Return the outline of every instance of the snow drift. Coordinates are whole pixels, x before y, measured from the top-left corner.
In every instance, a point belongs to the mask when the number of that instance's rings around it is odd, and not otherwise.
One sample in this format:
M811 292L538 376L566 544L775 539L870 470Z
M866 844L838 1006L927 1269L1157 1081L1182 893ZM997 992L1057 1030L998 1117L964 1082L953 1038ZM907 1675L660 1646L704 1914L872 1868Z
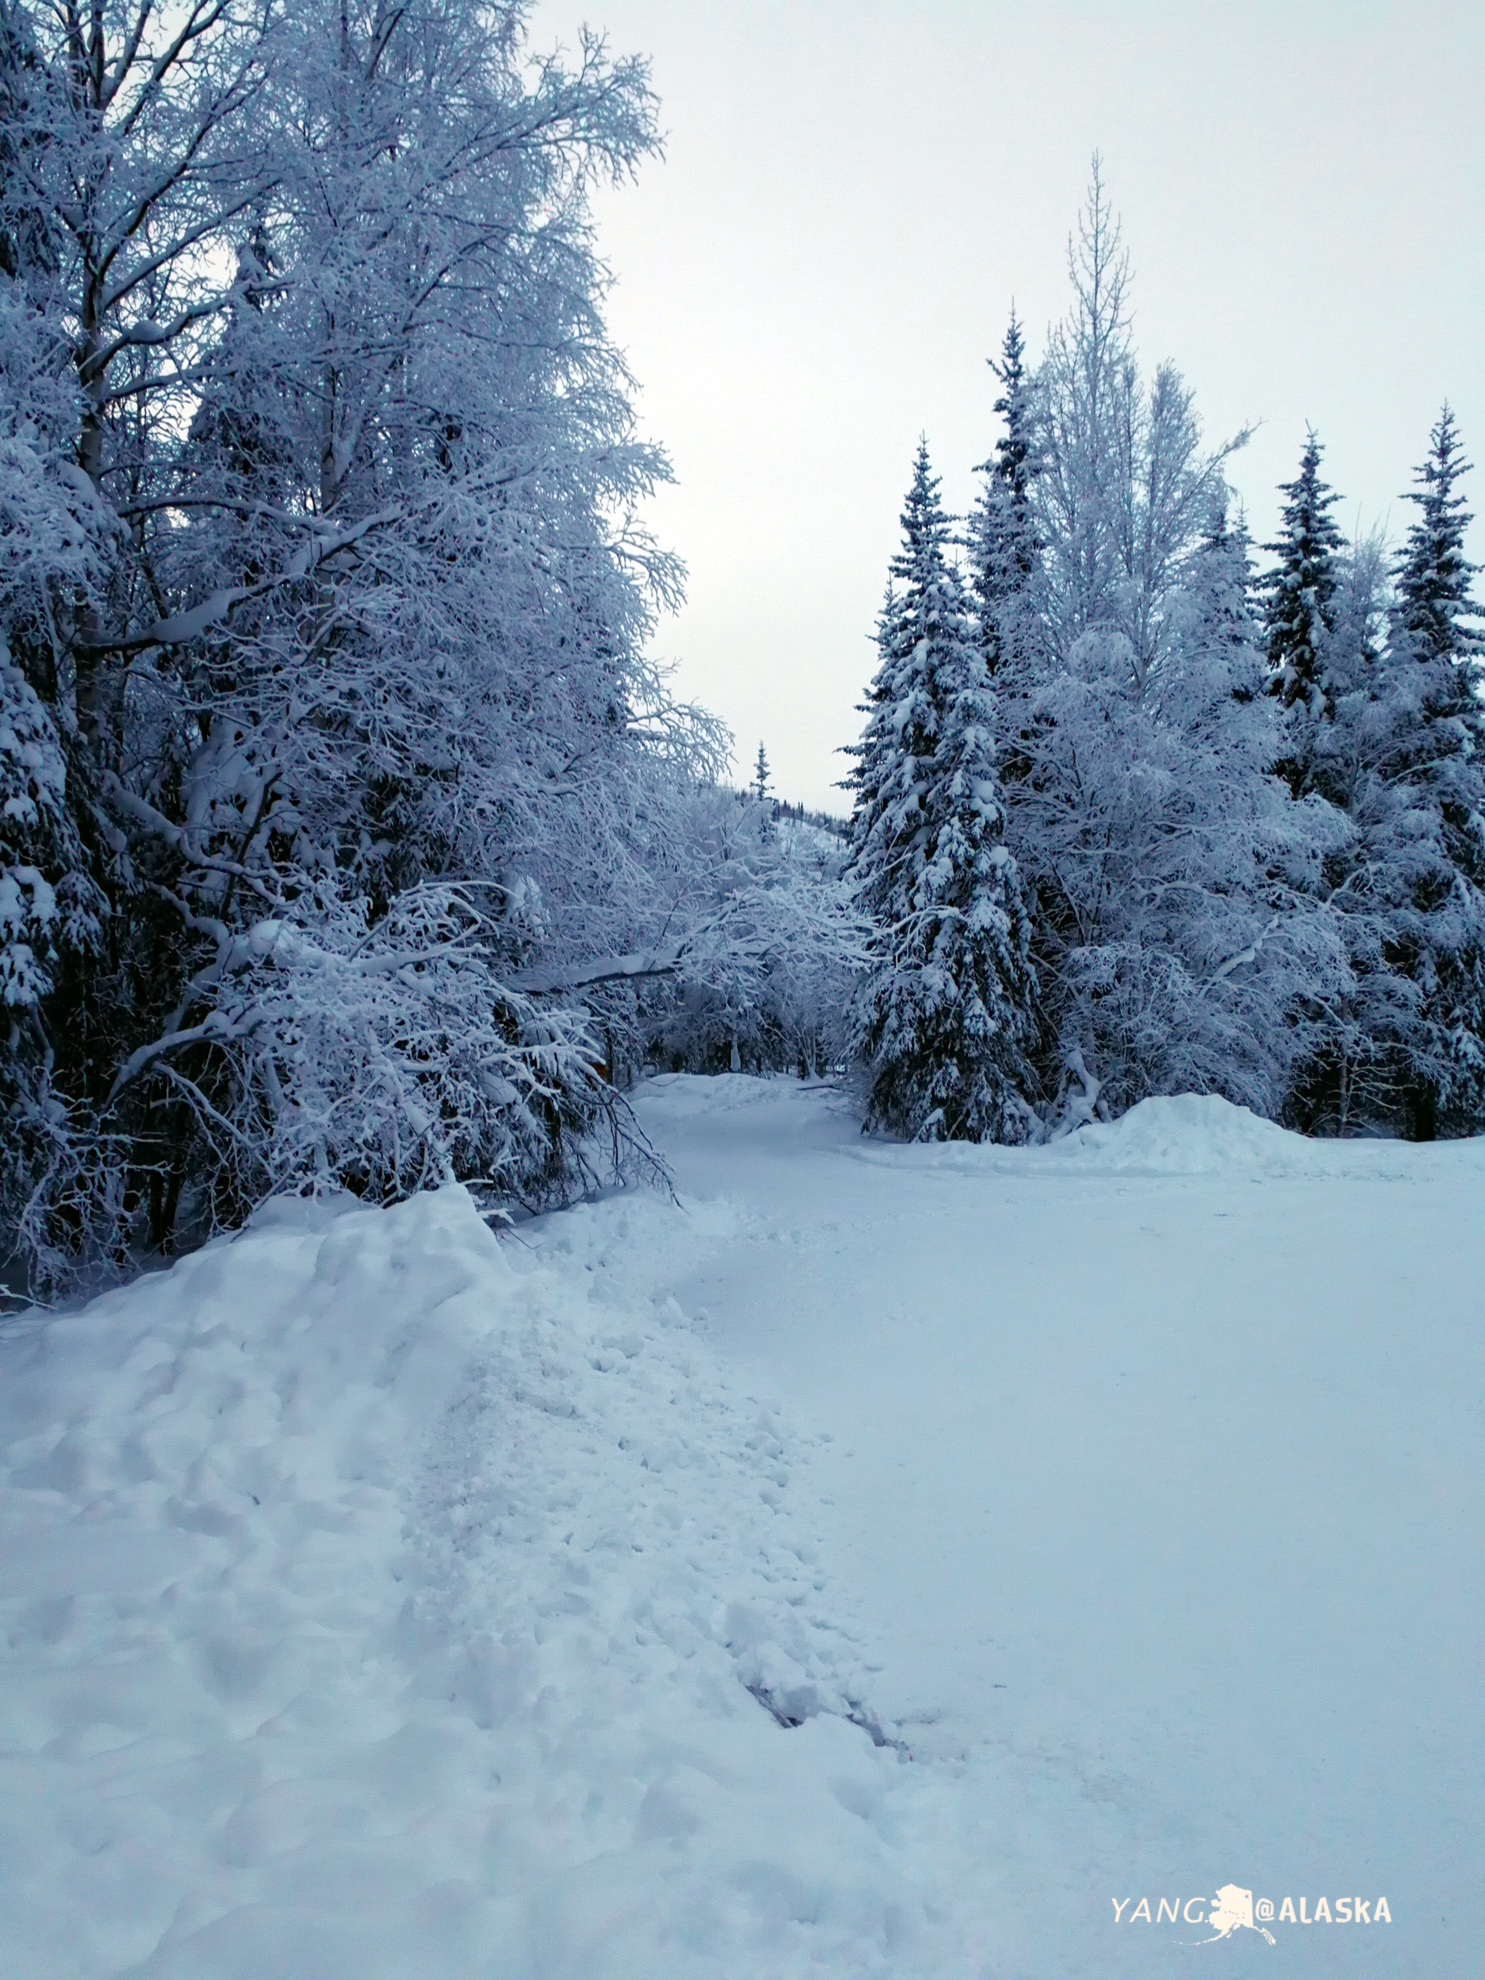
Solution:
M775 1415L732 1390L671 1299L605 1289L607 1249L645 1219L684 1232L687 1220L660 1200L623 1200L555 1220L547 1262L516 1245L517 1270L458 1188L381 1211L293 1207L73 1316L13 1327L0 1348L0 1462L6 1482L0 1608L11 1649L1 1708L0 1837L9 1972L225 1980L294 1971L322 1980L621 1972L667 1942L678 1972L704 1974L893 1940L894 1882L867 1820L898 1757L849 1722L843 1639L821 1635L812 1543L788 1510L794 1454ZM787 1734L759 1699L808 1724Z

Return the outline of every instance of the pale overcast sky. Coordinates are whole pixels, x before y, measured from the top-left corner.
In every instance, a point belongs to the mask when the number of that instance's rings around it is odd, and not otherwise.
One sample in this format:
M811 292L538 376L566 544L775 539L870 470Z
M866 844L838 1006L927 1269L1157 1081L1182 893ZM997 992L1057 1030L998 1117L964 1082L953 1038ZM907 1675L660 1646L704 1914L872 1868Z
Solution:
M573 42L583 18L607 31L613 52L651 56L668 150L634 185L597 201L603 250L617 278L608 319L639 380L642 429L670 452L679 484L654 505L653 526L689 565L688 605L662 628L654 650L680 662L679 690L722 714L736 734L739 782L765 740L781 796L844 812L837 747L860 733L855 705L875 666L870 640L918 433L925 432L951 508L964 510L998 431L989 369L1014 298L1035 356L1067 303L1066 248L1096 148L1132 260L1136 340L1147 368L1170 357L1195 389L1209 439L1263 422L1231 475L1261 541L1273 532L1276 484L1293 476L1309 420L1319 433L1347 529L1383 522L1399 536L1414 512L1400 500L1446 396L1481 471L1466 486L1473 508L1485 513L1484 7L1474 4L1228 0L1063 0L606 0L542 0L531 16L534 43ZM1485 562L1485 530L1475 525L1471 554Z

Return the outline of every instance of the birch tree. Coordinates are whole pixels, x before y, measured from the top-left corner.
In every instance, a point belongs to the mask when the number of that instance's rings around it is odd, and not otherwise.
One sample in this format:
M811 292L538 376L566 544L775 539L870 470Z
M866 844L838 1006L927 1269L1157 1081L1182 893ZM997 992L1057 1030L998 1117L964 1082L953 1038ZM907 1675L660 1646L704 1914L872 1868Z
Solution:
M655 614L678 597L680 568L649 539L637 511L667 465L634 431L627 372L607 338L587 194L596 178L623 179L655 148L654 106L643 69L585 36L574 62L526 59L523 8L446 0L421 10L293 0L255 11L217 0L182 14L57 15L49 42L37 24L7 188L8 240L45 239L18 308L71 379L54 480L91 534L47 579L59 644L53 726L74 738L65 803L107 908L79 1056L48 1074L59 1105L103 1159L112 1189L90 1239L114 1247L201 1233L279 1187L349 1186L375 1198L457 1174L533 1202L582 1184L593 1136L625 1138L600 1028L578 985L604 976L583 959L636 948L655 929L650 860L675 794L726 757L720 725L676 703L643 648ZM10 1217L31 1251L90 1241L65 1181L32 1178ZM56 1042L57 983L34 1003L36 1026Z
M1117 632L1126 644L1135 680L1140 683L1159 665L1171 638L1168 602L1222 490L1224 464L1249 438L1246 429L1213 451L1204 448L1192 392L1172 365L1161 364L1147 385L1142 379L1132 339L1129 260L1095 154L1087 198L1067 253L1074 300L1067 316L1053 328L1039 375L1041 421L1034 503L1045 556L1048 622L1059 657L1066 662L1078 640L1090 631Z

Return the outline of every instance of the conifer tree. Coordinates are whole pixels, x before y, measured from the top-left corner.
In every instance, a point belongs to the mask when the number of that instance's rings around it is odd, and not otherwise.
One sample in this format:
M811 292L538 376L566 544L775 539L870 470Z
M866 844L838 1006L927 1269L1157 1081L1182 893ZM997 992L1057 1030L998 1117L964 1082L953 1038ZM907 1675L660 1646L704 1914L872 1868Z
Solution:
M1485 653L1470 583L1478 568L1465 558L1462 545L1471 519L1456 485L1469 470L1448 404L1430 432L1430 449L1406 498L1420 507L1395 569L1396 596L1372 726L1380 745L1376 750L1377 807L1388 819L1392 842L1388 954L1393 967L1407 977L1417 999L1413 1019L1404 1036L1400 1083L1403 1129L1416 1139L1477 1130L1485 1116L1485 712L1479 696L1480 665Z
M755 796L760 803L766 803L771 796L770 777L770 769L764 744L760 740L756 762L752 788Z
M1030 924L1015 861L1003 843L1004 813L998 785L990 681L959 574L949 561L950 530L924 443L920 445L902 521L904 538L877 636L882 661L872 687L868 724L850 781L856 792L850 870L876 929L873 965L856 1004L856 1043L873 1076L866 1122L912 1138L1025 1141L1036 1128L1028 1097L1036 1088L1028 1053L1034 1030Z
M1314 730L1305 788L1326 800L1347 828L1348 840L1328 859L1323 897L1348 953L1351 984L1335 1021L1295 1087L1290 1114L1308 1130L1401 1132L1415 1139L1475 1130L1485 1116L1485 739L1474 682L1477 642L1462 543L1469 519L1455 485L1467 469L1448 408L1434 427L1413 498L1422 509L1394 569L1395 590L1389 601L1381 540L1363 542L1336 564L1329 627L1322 640L1326 717Z
M1455 484L1471 467L1463 458L1452 410L1446 402L1430 434L1430 454L1414 475L1420 486L1404 496L1423 511L1410 527L1396 573L1398 605L1395 617L1398 630L1409 638L1417 658L1448 661L1455 670L1455 705L1465 707L1471 703L1469 663L1485 659L1485 636L1465 622L1481 615L1469 596L1471 580L1480 568L1464 558L1463 545L1470 518Z
M1036 383L1026 364L1024 338L1013 309L999 360L988 360L1002 388L993 406L1006 425L992 456L976 470L985 477L970 518L966 544L977 632L994 688L999 767L1008 790L1028 773L1033 745L1031 697L1048 664L1041 540L1033 498L1040 463L1036 447Z
M1013 309L999 361L988 360L1002 388L993 409L1004 417L1005 429L991 457L976 470L987 477L970 520L968 548L981 639L988 666L1001 693L1027 688L1040 644L1035 614L1041 547L1031 497L1039 466L1036 449L1034 384L1025 362L1024 337Z
M1455 486L1471 466L1463 458L1452 412L1446 403L1430 434L1430 454L1414 476L1423 485L1406 496L1423 510L1410 529L1396 569L1397 599L1392 619L1389 649L1413 674L1418 710L1417 768L1439 795L1442 828L1451 865L1475 887L1485 887L1485 707L1480 698L1481 669L1485 664L1485 636L1478 627L1482 614L1471 595L1471 581L1480 568L1463 557L1463 541L1472 518Z
M97 1008L96 985L110 910L96 811L98 781L76 728L76 670L66 649L71 624L98 596L111 546L109 521L76 469L76 379L60 355L64 343L48 310L65 256L65 226L46 194L78 159L64 142L68 88L60 66L46 59L25 8L0 0L0 1009L0 1253L11 1249L39 1199L51 1197L71 1222L105 1221L119 1194L103 1142L89 1131L74 1098L91 1060L105 1056L107 1019Z
M1264 614L1270 689L1285 709L1299 711L1291 725L1293 747L1278 764L1296 797L1303 794L1313 759L1313 729L1333 709L1333 694L1325 676L1324 651L1328 635L1333 633L1343 540L1331 513L1339 498L1319 474L1323 447L1310 428L1297 477L1280 488L1285 498L1279 539L1262 547L1280 560L1258 583L1266 597Z

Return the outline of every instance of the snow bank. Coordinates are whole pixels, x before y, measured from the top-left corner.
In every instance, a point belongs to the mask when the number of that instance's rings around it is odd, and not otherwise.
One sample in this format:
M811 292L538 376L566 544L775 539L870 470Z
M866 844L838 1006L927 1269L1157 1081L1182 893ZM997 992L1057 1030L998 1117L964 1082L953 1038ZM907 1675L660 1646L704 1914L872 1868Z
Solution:
M1253 1177L1416 1181L1427 1174L1454 1175L1461 1169L1485 1171L1485 1137L1418 1145L1385 1138L1314 1139L1292 1132L1218 1096L1187 1094L1146 1099L1112 1123L1093 1123L1038 1154L1095 1171L1182 1175L1232 1174Z
M1063 1160L1106 1170L1192 1175L1235 1171L1248 1174L1289 1173L1298 1165L1310 1167L1308 1152L1315 1144L1219 1096L1185 1094L1144 1100L1110 1124L1089 1124L1049 1150Z
M1187 1094L1146 1099L1111 1123L1091 1123L1050 1144L1020 1149L966 1143L912 1144L870 1139L852 1153L870 1164L905 1165L932 1173L1044 1175L1077 1173L1200 1176L1223 1174L1253 1178L1413 1180L1426 1173L1451 1173L1461 1167L1485 1171L1485 1136L1419 1146L1388 1139L1312 1139L1288 1130L1218 1096Z
M708 1350L660 1287L611 1287L604 1260L615 1244L653 1259L708 1238L660 1200L611 1202L549 1221L534 1249L497 1245L460 1189L384 1211L289 1211L70 1317L12 1327L0 1348L0 1616L9 1650L0 1697L0 1941L7 1973L189 1980L567 1976L889 1972L911 1917L873 1821L899 1759L858 1726L853 1656L827 1607L810 1532L790 1511L797 1452L776 1412L730 1388Z

